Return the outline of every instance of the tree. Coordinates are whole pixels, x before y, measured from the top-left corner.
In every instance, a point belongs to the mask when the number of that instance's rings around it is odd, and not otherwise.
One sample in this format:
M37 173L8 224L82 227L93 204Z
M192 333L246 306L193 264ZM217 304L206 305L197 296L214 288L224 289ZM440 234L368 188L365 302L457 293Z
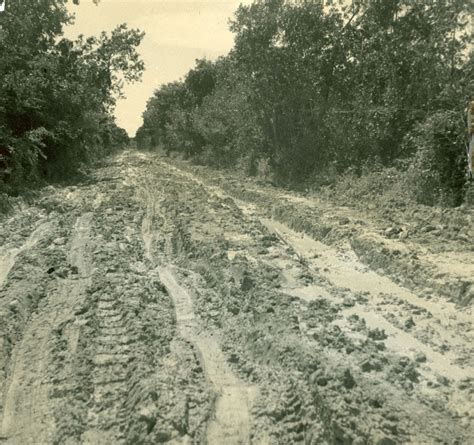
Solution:
M8 4L5 12L0 15L0 75L2 79L0 86L0 146L9 152L13 170L4 187L14 189L23 185L26 179L59 176L73 172L81 163L91 161L109 152L114 144L122 144L125 139L115 123L112 114L116 100L121 96L123 83L138 81L144 68L136 49L144 35L137 30L130 30L124 25L118 26L110 35L102 33L100 37L80 38L74 41L62 37L63 26L72 22L73 18L68 12L65 0L41 0L30 2L19 0Z
M260 160L268 161L277 180L282 183L298 186L307 182L322 184L336 180L338 175L350 170L360 174L369 166L392 167L401 163L419 166L426 158L436 181L437 196L452 196L446 202L459 203L462 198L462 168L463 149L462 114L464 97L472 80L472 58L466 49L470 36L468 25L474 6L466 0L447 2L392 0L380 2L354 2L343 7L325 7L319 2L290 3L283 0L258 0L251 4L238 7L230 28L235 34L235 44L229 55L215 62L201 61L182 80L172 86L180 94L170 94L169 86L159 89L148 105L140 135L146 132L169 150L181 150L201 161L220 166L244 165L249 172Z

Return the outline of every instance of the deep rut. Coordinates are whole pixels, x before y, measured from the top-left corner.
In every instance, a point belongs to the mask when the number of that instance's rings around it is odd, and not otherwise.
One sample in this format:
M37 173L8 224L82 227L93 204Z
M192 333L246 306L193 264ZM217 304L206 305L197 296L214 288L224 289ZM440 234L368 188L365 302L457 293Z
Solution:
M239 379L230 368L218 343L214 338L200 331L199 324L194 312L192 297L177 281L175 270L171 265L159 265L156 269L163 284L172 298L175 306L177 324L181 337L189 341L197 348L205 374L216 395L215 411L207 427L206 439L209 445L220 445L224 443L231 445L250 444L250 410L252 403L256 396L256 388L247 384ZM142 223L142 236L145 249L145 256L149 261L159 263L155 259L153 253L153 223L156 207L156 201L150 191L145 188L141 192L147 203L147 207L144 219ZM164 258L161 262L165 263L170 260Z
M454 432L461 422L450 420L461 418L468 437L470 429L468 408L473 398L466 389L469 385L472 370L469 339L472 335L469 328L472 323L469 312L463 313L450 302L426 299L406 289L382 274L371 270L363 264L349 246L337 250L291 229L286 225L269 218L269 214L253 205L230 196L217 187L206 183L192 173L177 168L160 159L157 163L161 175L174 178L176 197L168 200L168 209L175 210L174 201L192 203L199 211L184 204L179 208L182 213L176 212L176 219L181 221L179 242L184 241L186 253L194 260L197 270L208 274L210 285L215 286L213 277L218 276L219 286L224 279L215 272L221 268L230 270L217 247L213 250L209 244L228 249L227 256L231 262L249 262L249 282L240 281L240 287L250 288L254 285L258 271L268 267L275 278L274 270L279 270L280 280L278 287L282 295L292 296L287 300L294 304L294 297L299 299L298 329L307 341L310 349L315 352L328 341L333 349L327 360L329 368L339 362L338 369L327 372L328 377L316 377L322 370L310 376L312 387L325 392L328 380L334 379L343 367L347 366L347 375L354 373L361 387L365 384L371 388L366 394L372 395L372 385L398 381L401 385L392 394L388 384L385 393L388 400L396 400L406 411L406 419L414 417L423 408L407 405L413 401L430 400L422 431L411 432L413 444L444 433L450 428ZM226 210L237 215L237 225L242 224L242 214L252 227L253 242L246 245L243 237L237 251L232 247L231 224L225 225L230 219L220 217ZM351 379L343 380L344 389L337 392L335 400L345 394L344 402L350 404L347 390L356 386ZM325 305L338 315L329 315L326 321L322 316ZM220 301L213 307L212 299L208 298L204 303L221 311ZM441 397L444 405L434 405L430 397ZM229 311L233 314L248 310L246 306ZM357 353L352 353L361 340L366 342ZM335 417L334 422L344 422L347 416ZM326 418L326 429L336 436ZM266 248L258 247L258 241L265 241ZM267 310L273 314L278 310L273 306ZM239 208L241 215L233 210L233 205ZM202 249L201 256L196 251L198 246ZM212 263L209 267L197 262ZM203 209L195 204L201 200ZM331 404L328 397L323 403ZM467 328L459 329L456 323ZM298 346L304 344L300 338Z
M432 345L426 345L409 333L405 333L401 328L386 320L380 312L379 306L387 307L387 312L398 309L396 303L384 301L381 292L395 296L395 302L401 301L437 316L437 334L454 349L464 348L470 340L448 331L441 320L446 317L459 319L467 325L471 323L471 314L464 315L457 311L454 304L446 302L434 303L424 300L391 280L390 278L380 275L363 265L349 247L344 254L304 234L296 232L283 223L262 216L253 205L230 196L217 187L206 183L198 177L165 162L161 162L160 166L173 174L202 186L209 194L217 199L231 199L249 219L258 221L271 233L275 234L305 265L325 278L331 285L349 289L355 293L360 292L370 295L370 300L361 305L356 305L344 311L347 317L355 315L364 319L371 329L384 329L389 335L387 346L398 353L412 355L414 351L422 352L427 357L428 367L423 371L427 375L435 376L440 373L456 381L469 378L472 369L463 369L455 364L456 354L450 351L437 352ZM308 294L317 295L321 290L306 286L291 289L290 294L306 300ZM430 331L431 318L426 324L425 331ZM341 329L346 328L341 322ZM394 307L389 309L390 304Z
M45 306L32 316L22 339L13 352L12 364L5 397L1 428L1 436L6 443L17 444L35 444L52 443L54 432L54 407L49 396L52 385L49 373L50 353L50 342L53 331L70 319L73 307L81 296L87 283L90 272L90 263L86 257L87 240L90 232L91 214L83 214L76 222L69 255L69 261L78 271L79 275L78 279L65 279L60 281L57 289L48 296ZM46 227L41 226L41 230L35 231L26 244L25 248L33 246Z
M469 309L461 310L449 302L411 292L361 263L344 239L333 248L294 231L262 201L238 201L245 193L207 185L207 175L184 172L150 154L124 153L97 170L97 182L79 187L65 188L44 201L49 216L36 223L38 211L16 216L6 252L0 259L0 444L144 444L167 443L178 445L369 443L472 443L471 321Z
M158 267L160 279L165 286L175 302L177 320L181 336L194 343L200 352L205 372L217 395L214 417L208 426L207 433L207 440L209 445L226 443L231 444L250 444L250 406L256 395L256 390L238 379L227 364L225 357L215 339L200 332L192 306L192 299L186 290L178 284L172 268L168 267Z

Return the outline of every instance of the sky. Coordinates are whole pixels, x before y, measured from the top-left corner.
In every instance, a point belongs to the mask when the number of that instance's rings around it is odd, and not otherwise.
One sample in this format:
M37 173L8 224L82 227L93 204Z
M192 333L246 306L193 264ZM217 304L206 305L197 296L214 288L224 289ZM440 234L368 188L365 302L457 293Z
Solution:
M109 31L125 21L131 28L138 28L146 33L139 50L145 64L145 71L141 82L126 86L124 90L126 98L119 101L115 112L118 125L126 129L130 136L134 136L135 132L142 122L141 115L145 108L147 100L161 84L180 79L194 66L195 59L205 57L214 61L218 56L227 54L233 45L233 35L228 28L228 21L240 3L250 3L246 0L102 0L96 7L91 0L82 0L78 6L70 4L70 10L76 14L76 22L65 30L66 37L73 38L80 34L88 36L99 34L102 30Z

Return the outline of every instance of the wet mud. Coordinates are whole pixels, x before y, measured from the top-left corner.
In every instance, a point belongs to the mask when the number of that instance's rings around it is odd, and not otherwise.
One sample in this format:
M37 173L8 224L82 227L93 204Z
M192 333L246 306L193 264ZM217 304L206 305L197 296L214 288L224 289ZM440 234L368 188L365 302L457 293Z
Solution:
M11 444L45 443L58 444L326 444L471 443L474 439L472 407L474 395L471 279L472 251L463 247L453 261L453 251L460 246L462 233L449 237L444 253L438 236L416 229L415 217L392 216L391 224L406 225L409 238L383 228L377 216L277 189L147 153L126 152L110 159L94 172L92 181L72 187L47 189L35 205L25 206L3 221L0 239L0 442ZM455 216L469 226L468 213Z

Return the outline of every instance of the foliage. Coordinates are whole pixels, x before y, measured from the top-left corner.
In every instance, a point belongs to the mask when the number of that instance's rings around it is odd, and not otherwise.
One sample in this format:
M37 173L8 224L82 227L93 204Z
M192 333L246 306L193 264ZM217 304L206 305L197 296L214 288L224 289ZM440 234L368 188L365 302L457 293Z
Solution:
M238 7L230 28L235 34L235 44L229 55L214 62L200 60L182 81L167 85L156 91L145 112L143 125L137 134L139 142L147 135L150 146L161 144L168 150L178 150L200 161L219 166L243 166L250 173L255 173L260 162L267 163L279 183L296 185L311 182L322 184L335 180L349 170L360 175L366 165L377 163L388 169L398 165L410 166L414 177L419 176L417 197L422 202L457 204L461 202L464 188L462 167L466 134L462 121L468 93L474 88L473 53L468 53L470 15L474 12L471 2L464 0L445 2L390 0L379 2L354 2L345 6L323 6L323 2L287 2L283 0L259 0L250 5Z
M462 203L466 177L466 166L463 158L459 156L459 148L463 147L465 126L462 116L457 113L449 111L440 111L431 115L424 121L418 124L407 139L406 143L417 148L414 156L413 169L417 176L417 184L416 189L418 201L424 204L432 205L438 202L448 205L458 205Z
M20 188L26 183L53 177L63 177L74 172L80 164L92 161L127 143L128 137L124 130L118 128L112 115L116 99L121 96L124 82L132 82L139 79L143 70L143 64L136 50L143 36L138 30L130 30L124 25L119 26L109 34L103 33L98 37L80 37L74 41L62 37L63 27L74 20L67 10L67 0L39 0L32 2L21 0L7 3L5 11L0 14L0 115L0 148L3 153L8 153L8 162L12 172L0 182L3 189L11 191Z

